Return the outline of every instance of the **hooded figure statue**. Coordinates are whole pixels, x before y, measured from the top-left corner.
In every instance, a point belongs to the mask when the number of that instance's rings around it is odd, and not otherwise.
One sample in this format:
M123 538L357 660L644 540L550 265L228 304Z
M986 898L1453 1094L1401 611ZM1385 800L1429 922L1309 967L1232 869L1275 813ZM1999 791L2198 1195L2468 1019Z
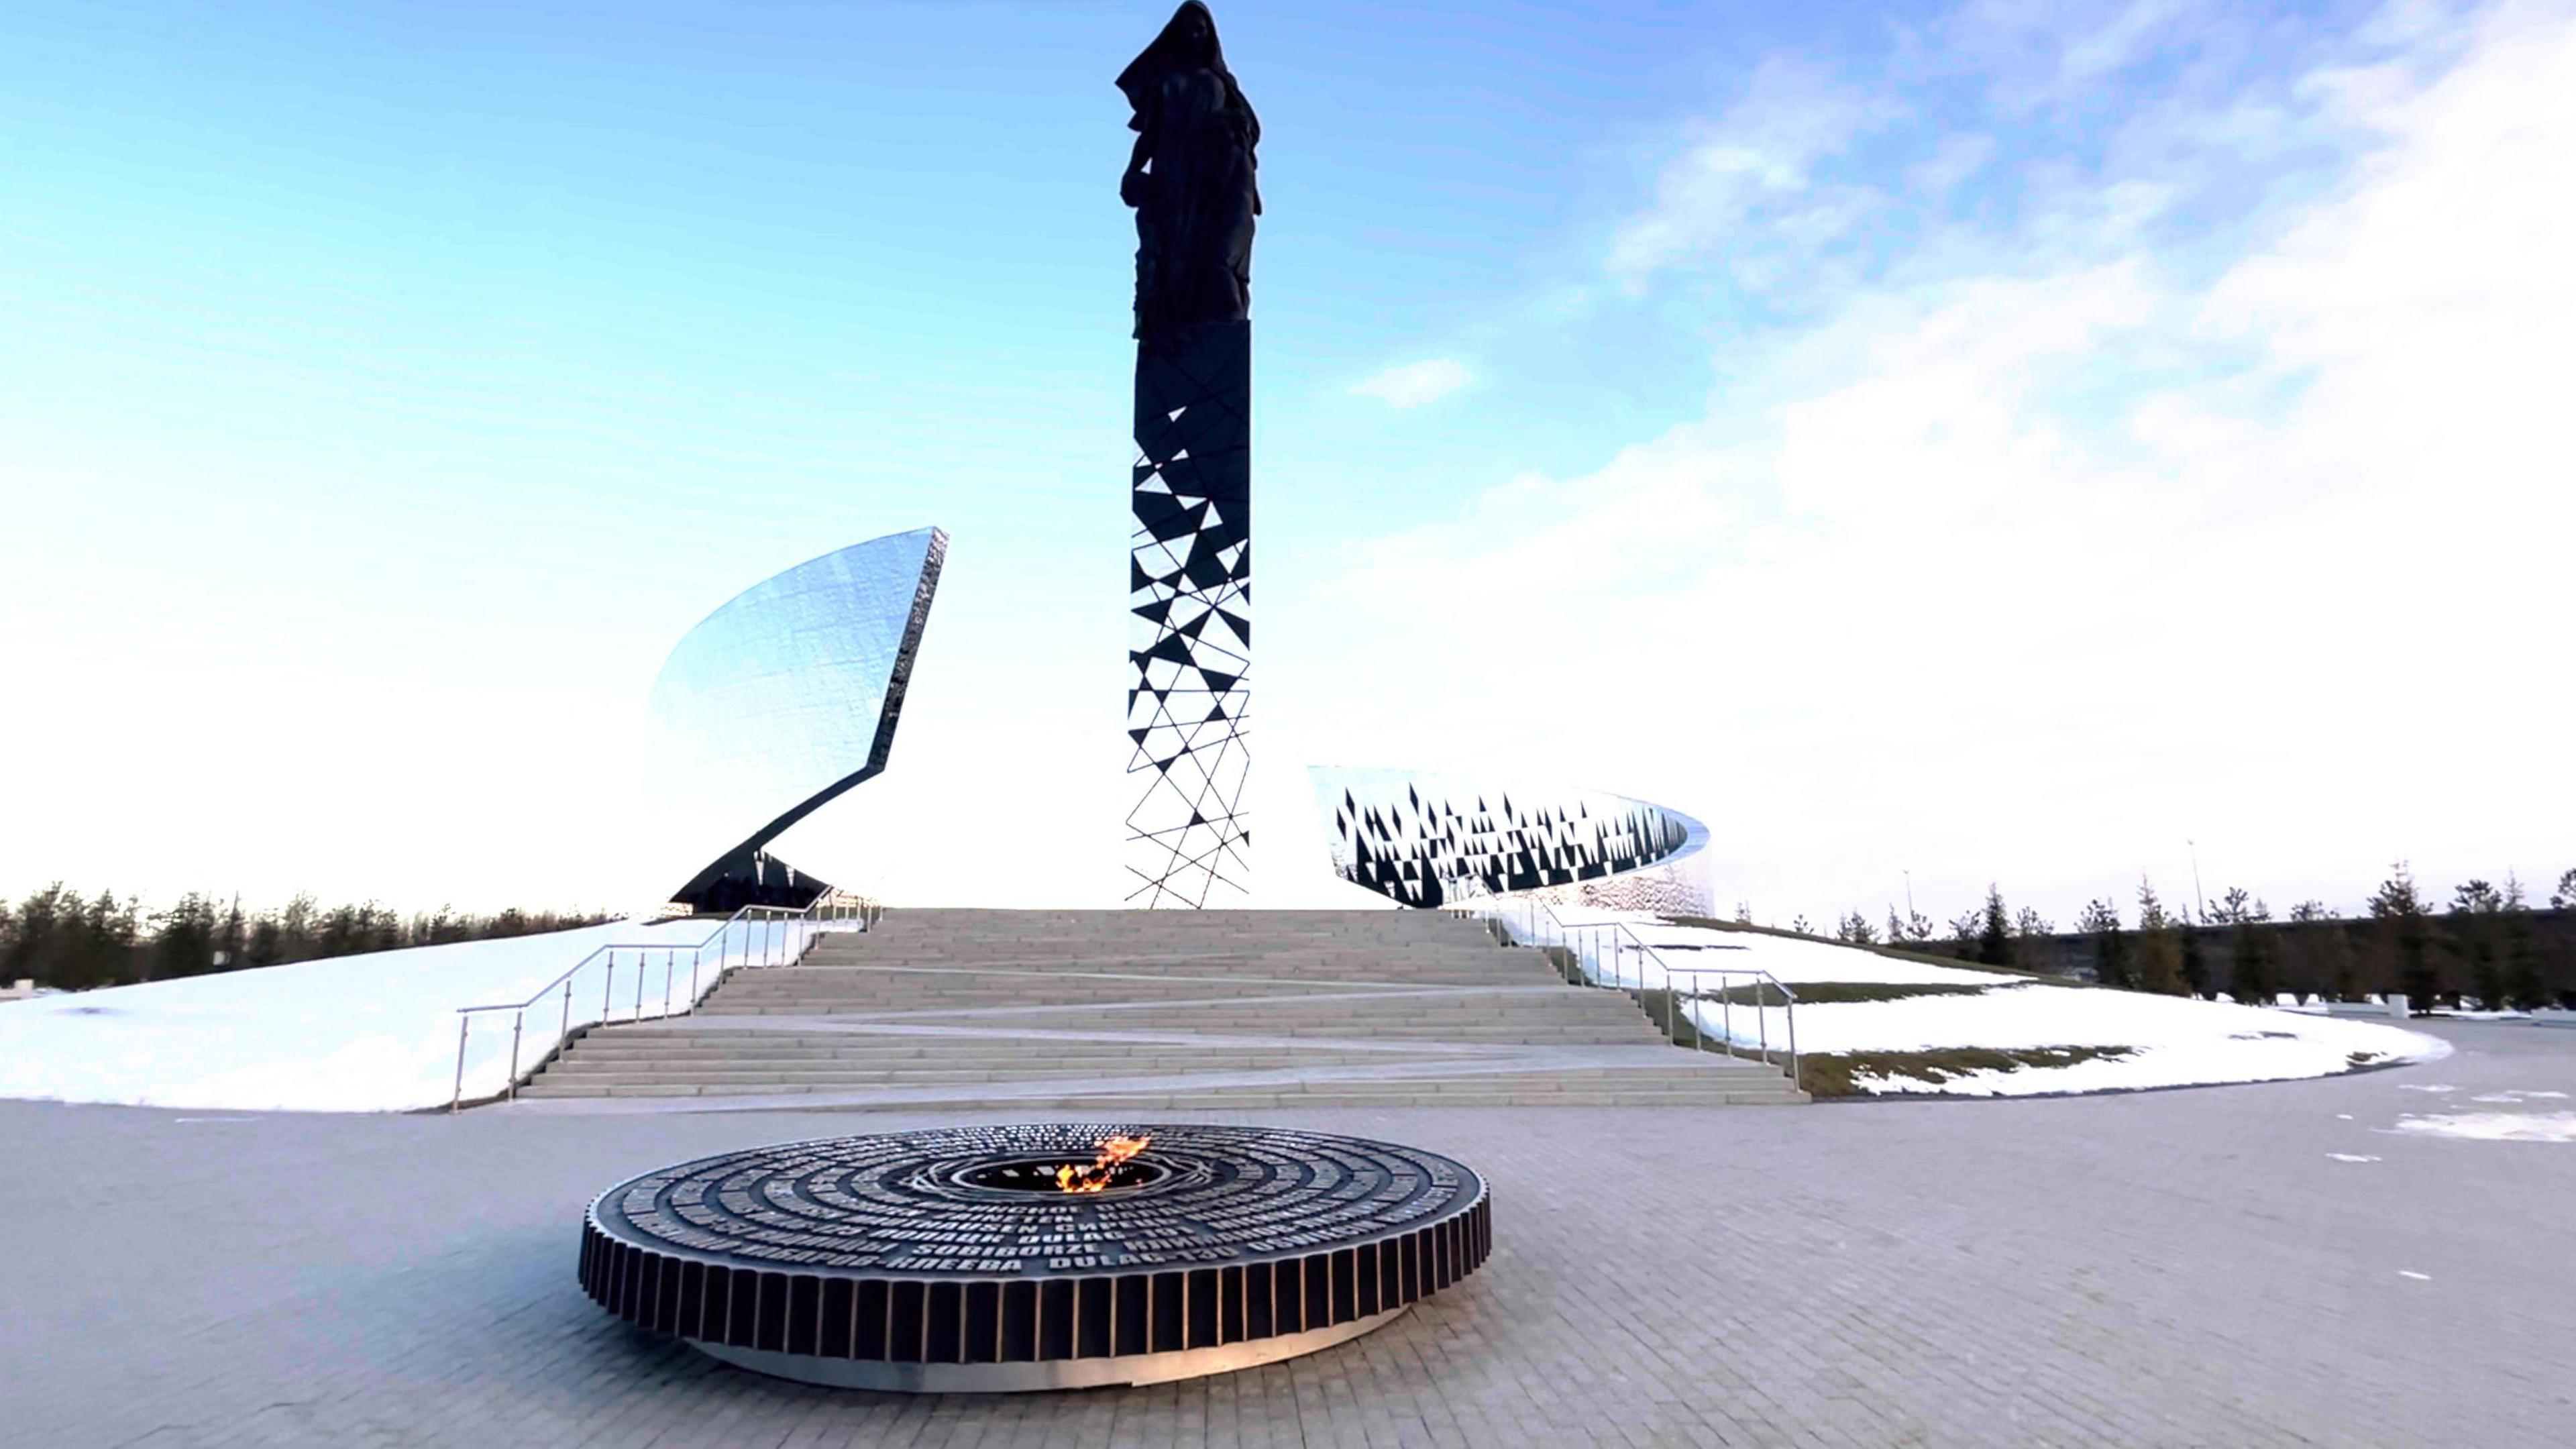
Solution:
M1139 133L1120 187L1123 202L1137 210L1138 239L1135 337L1166 343L1208 323L1243 321L1248 314L1250 256L1259 201L1254 175L1258 120L1223 61L1211 13L1199 0L1185 0L1160 34L1119 76L1116 83L1134 108L1129 127Z

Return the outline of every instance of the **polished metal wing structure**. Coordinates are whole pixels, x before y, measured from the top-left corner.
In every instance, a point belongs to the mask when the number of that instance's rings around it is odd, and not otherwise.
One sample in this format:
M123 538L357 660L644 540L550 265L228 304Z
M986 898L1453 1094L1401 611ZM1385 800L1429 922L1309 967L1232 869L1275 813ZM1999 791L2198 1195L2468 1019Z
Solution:
M1330 819L1327 842L1336 875L1409 906L1433 907L1468 898L1531 893L1558 903L1703 914L1709 912L1709 893L1695 859L1710 839L1702 823L1668 807L1600 791L1549 788L1429 772L1315 766L1309 770L1323 814Z
M769 857L764 847L797 821L885 768L948 542L941 529L925 528L863 542L800 564L742 592L693 628L671 652L652 688L649 722L651 796L672 872L689 871L670 898L702 912L727 912L743 904L803 905L829 887Z

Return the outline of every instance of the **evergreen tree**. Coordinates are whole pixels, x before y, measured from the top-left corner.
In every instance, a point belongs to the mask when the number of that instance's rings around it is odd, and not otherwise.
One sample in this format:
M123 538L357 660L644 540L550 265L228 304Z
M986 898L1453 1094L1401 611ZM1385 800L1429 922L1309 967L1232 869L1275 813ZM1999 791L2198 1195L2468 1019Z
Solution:
M298 892L277 915L277 962L292 962L313 959L319 954L316 944L316 925L317 903L309 894Z
M2134 988L2137 983L2130 961L2129 944L2123 932L2115 905L2107 899L2096 899L2087 902L2077 921L2077 929L2092 937L2095 954L2095 980L2102 985L2125 989Z
M255 968L278 964L285 960L282 922L276 912L265 912L252 920L242 959L244 966Z
M2049 943L2055 932L2054 924L2040 915L2035 908L2025 906L2016 911L2013 926L2013 963L2017 969L2036 971L2054 970L2059 962Z
M2149 882L2142 877L2139 893L2139 987L2148 991L2173 995L2189 994L2190 988L2184 973L2184 955L2177 927Z
M0 956L0 978L12 982L26 977L51 984L59 980L59 960L67 917L78 916L79 899L67 892L62 882L57 881L26 896L19 909L16 924L4 956Z
M2531 1010L2549 1006L2549 995L2542 975L2532 918L2519 880L2509 873L2502 908L2504 969L2506 1005L2512 1009Z
M1983 964L1994 966L2007 966L2011 959L2008 913L1997 886L1990 882L1978 937L1977 959Z
M1952 954L1961 961L1974 961L1978 958L1979 942L1984 926L1984 913L1980 910L1972 910L1952 919L1949 924Z
M1919 946L1931 939L1934 929L1932 922L1918 912L1909 911L1901 917L1891 903L1888 912L1886 941L1893 945Z
M2502 917L2506 908L2504 894L2484 879L2474 879L2456 887L2449 910L2448 935L2452 953L2463 964L2470 987L2484 1010L2502 1010L2507 996Z
M79 914L62 969L66 983L83 988L117 984L132 977L131 953L139 930L139 899L118 900L110 890L102 890Z
M2201 933L2193 928L2187 916L2179 916L2175 926L2175 936L2180 958L2179 968L2184 984L2184 994L2200 998L2214 998L2215 986Z
M2276 935L2268 926L2271 917L2267 906L2241 887L2231 887L2211 913L2212 920L2230 927L2230 993L2239 1004L2270 1005L2277 989L2273 964Z
M2272 919L2267 905L2259 898L2253 896L2242 887L2230 887L2210 912L2210 920L2215 924L2266 923Z
M215 935L220 924L211 901L193 890L181 897L177 904L153 918L153 939L150 952L152 977L163 979L197 975L214 969Z
M1866 917L1856 909L1844 916L1837 926L1836 938L1845 942L1858 945L1874 944L1877 934Z
M2294 953L2293 966L2301 981L2294 989L2321 994L2331 1000L2350 1001L2359 999L2360 985L2359 974L2346 931L2332 907L2314 898L2295 904L2288 917L2297 927L2288 936Z
M217 929L213 964L216 970L240 969L245 963L246 939L246 919L237 892Z
M2430 922L2406 862L2400 861L2369 902L2369 911L2395 961L2399 989L2409 997L2410 1010L2429 1011L2435 1007L2439 991L2439 975L2432 959Z
M2556 910L2576 910L2576 869L2570 869L2561 876L2550 899L2550 908Z

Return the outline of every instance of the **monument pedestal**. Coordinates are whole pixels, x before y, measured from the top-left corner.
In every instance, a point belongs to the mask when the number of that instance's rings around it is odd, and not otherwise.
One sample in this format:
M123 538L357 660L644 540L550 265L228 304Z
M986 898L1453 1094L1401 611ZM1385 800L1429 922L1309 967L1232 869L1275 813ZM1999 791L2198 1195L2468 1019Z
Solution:
M1172 340L1140 342L1136 367L1131 577L1130 776L1142 787L1127 820L1128 901L1145 907L1203 907L1246 892L1250 593L1249 461L1250 323L1208 323Z

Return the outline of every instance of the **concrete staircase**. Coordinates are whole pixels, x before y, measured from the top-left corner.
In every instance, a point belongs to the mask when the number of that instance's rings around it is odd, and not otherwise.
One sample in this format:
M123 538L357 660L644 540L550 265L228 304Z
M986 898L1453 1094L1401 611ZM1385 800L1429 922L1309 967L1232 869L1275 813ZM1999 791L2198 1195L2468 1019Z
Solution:
M1776 1067L1671 1047L1626 994L1567 985L1532 951L1499 947L1477 923L1419 912L1195 912L911 910L889 913L872 933L827 936L799 966L736 971L690 1016L592 1030L540 1073L521 1095L535 1100L700 1097L710 1106L987 1107L1090 1110L1422 1105L1706 1105L1805 1101Z

